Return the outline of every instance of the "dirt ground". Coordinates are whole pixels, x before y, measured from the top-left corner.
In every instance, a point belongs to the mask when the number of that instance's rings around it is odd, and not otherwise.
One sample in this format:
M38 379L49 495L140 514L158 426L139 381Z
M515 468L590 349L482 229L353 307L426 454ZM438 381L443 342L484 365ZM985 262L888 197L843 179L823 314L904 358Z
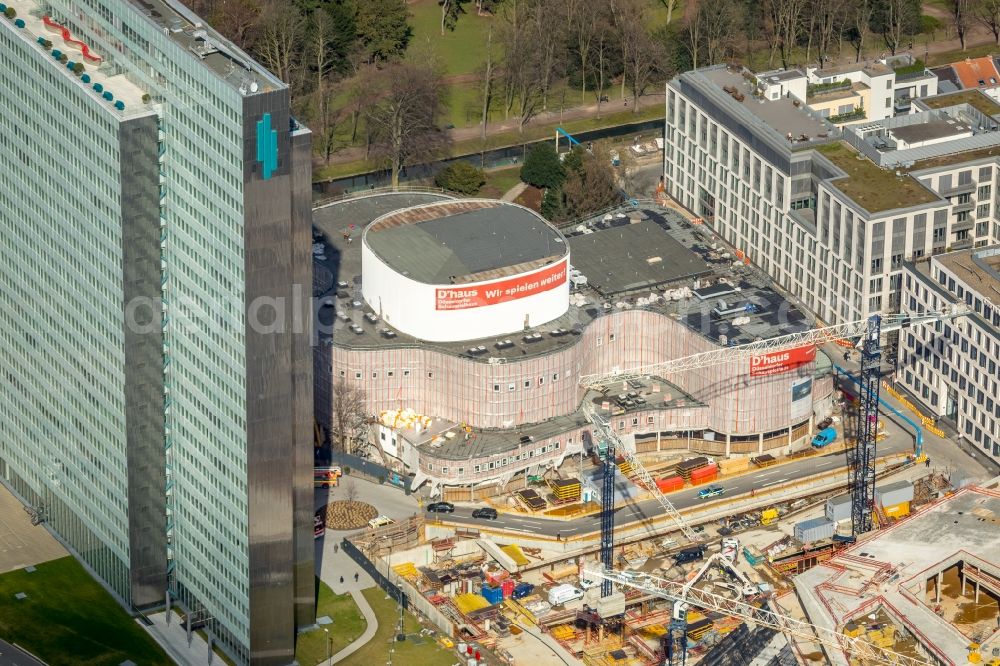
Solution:
M0 574L62 557L68 554L61 544L57 541L42 526L33 526L28 515L21 504L6 487L0 485Z

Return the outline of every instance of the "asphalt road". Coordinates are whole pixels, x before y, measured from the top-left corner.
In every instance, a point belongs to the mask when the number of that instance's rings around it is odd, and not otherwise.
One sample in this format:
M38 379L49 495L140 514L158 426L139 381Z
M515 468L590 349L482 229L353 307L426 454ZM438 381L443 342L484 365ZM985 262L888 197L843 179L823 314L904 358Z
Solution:
M44 666L43 662L40 661L16 647L4 641L0 640L0 666Z
M802 479L846 466L846 454L842 451L826 455L810 457L755 471L716 483L711 485L722 485L725 490L724 497L748 493L753 490ZM488 525L550 536L574 536L590 533L599 529L599 515L593 515L571 520L557 520L531 516L518 516L503 514L496 520L472 519L471 514L474 508L456 505L454 513L448 514L427 513L428 518L438 518L453 523L475 525ZM616 527L663 515L663 511L657 500L651 499L637 502L633 501L621 504L616 509ZM895 432L878 445L879 456L912 451L912 439L900 432ZM689 488L665 495L676 509L682 509L692 507L706 501L698 498L698 489ZM619 483L630 483L623 478L619 477Z

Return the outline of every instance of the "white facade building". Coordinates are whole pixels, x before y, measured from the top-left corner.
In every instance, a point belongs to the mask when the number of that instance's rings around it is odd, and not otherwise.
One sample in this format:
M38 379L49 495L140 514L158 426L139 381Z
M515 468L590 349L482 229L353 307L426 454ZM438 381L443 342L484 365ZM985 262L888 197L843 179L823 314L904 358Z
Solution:
M759 88L750 72L719 66L684 73L667 84L664 180L667 193L696 214L826 322L850 321L898 306L904 260L992 243L1000 239L996 202L1000 140L997 121L964 101L938 97L920 113L844 128L834 127L789 98L768 99L754 93ZM924 145L920 135L943 134L949 141ZM910 143L922 146L900 149L896 135Z
M953 252L933 257L929 261L906 265L903 296L905 307L919 310L944 307L956 303L968 307L973 314L933 327L910 329L900 336L896 382L904 387L934 416L945 419L957 429L959 437L967 441L978 451L1000 465L1000 305L1000 245L987 248Z

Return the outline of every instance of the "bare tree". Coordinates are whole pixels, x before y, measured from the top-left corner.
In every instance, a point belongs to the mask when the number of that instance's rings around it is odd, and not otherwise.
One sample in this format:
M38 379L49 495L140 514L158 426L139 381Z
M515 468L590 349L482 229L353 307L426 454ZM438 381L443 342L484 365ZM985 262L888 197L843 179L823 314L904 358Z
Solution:
M994 36L995 44L1000 44L1000 0L975 0L972 10L975 20L988 29Z
M672 20L672 15L675 9L677 8L678 0L659 0L663 4L667 11L667 17L666 22L669 26Z
M565 0L564 7L566 14L566 20L571 46L579 61L581 82L581 101L586 101L587 78L589 59L591 55L591 43L594 39L598 17L595 5L598 4L588 0Z
M969 0L951 0L951 9L953 21L963 52L966 48L966 39L973 18Z
M847 0L811 0L809 7L809 13L813 19L813 24L815 28L816 43L820 68L829 58L829 54L833 44L834 38L842 34L846 20Z
M770 55L769 66L773 66L774 54L779 53L783 67L788 67L791 51L796 45L801 29L802 17L807 0L762 0L765 20L765 31L770 49Z
M326 162L329 162L333 147L333 138L335 125L331 123L327 84L328 79L336 62L336 54L331 45L333 34L333 25L328 13L320 8L313 11L309 21L307 52L316 81L313 93L314 103L314 121L318 121L317 129Z
M442 36L445 34L446 29L454 30L459 16L465 12L463 5L469 0L438 0L438 3L441 8L441 13L440 32Z
M690 55L692 63L692 68L697 69L699 66L699 56L701 51L702 41L702 21L704 14L702 8L705 3L703 0L690 0L685 6L686 29L685 30L685 45Z
M700 31L705 57L708 65L716 64L725 60L732 55L739 29L743 19L742 6L734 2L727 1L716 3L702 0L699 4L699 13L704 15L701 21L702 27Z
M597 117L600 118L604 93L608 54L611 43L615 36L610 16L603 15L598 18L595 28L595 37L591 44L597 64L598 76L597 103Z
M302 17L294 6L285 6L273 1L266 9L262 19L261 35L257 41L255 51L263 64L284 82L291 83L301 51L301 41L305 33L306 25Z
M920 5L919 0L877 0L873 16L873 22L878 25L878 29L881 33L886 46L892 55L895 55L902 44L906 35L912 33L918 25Z
M659 68L663 58L659 45L652 37L646 27L645 4L642 0L619 0L618 11L616 15L622 44L624 70L623 85L628 85L633 94L633 112L637 113L640 105L639 99Z
M341 378L334 384L332 412L333 419L331 437L331 441L344 453L352 454L354 450L354 442L359 432L363 430L366 420L366 409L367 397L363 390Z
M492 46L493 36L493 25L491 21L489 28L486 51L486 60L483 67L482 84L482 91L481 138L485 143L486 137L486 131L488 120L489 108L492 100L494 79L495 75L493 61L493 50Z
M526 0L510 0L501 5L501 21L498 27L498 35L505 55L502 70L502 81L504 100L505 116L509 117L513 110L519 121L519 131L523 132L523 128L539 110L552 72L548 58L555 43L550 39L540 38L539 27L544 34L547 27L544 21L536 20L536 7Z
M391 64L368 78L369 87L373 92L371 102L364 111L367 126L372 133L372 147L377 157L381 158L390 169L392 186L397 188L402 167L429 159L439 154L447 142L447 138L437 125L443 109L442 91L443 83L439 72L425 62L403 61Z
M347 502L352 503L356 502L358 499L359 493L356 482L352 479L348 479L344 485L344 496Z
M867 38L870 32L875 8L875 0L855 0L850 9L851 35L851 40L856 52L856 62L860 62L863 53Z

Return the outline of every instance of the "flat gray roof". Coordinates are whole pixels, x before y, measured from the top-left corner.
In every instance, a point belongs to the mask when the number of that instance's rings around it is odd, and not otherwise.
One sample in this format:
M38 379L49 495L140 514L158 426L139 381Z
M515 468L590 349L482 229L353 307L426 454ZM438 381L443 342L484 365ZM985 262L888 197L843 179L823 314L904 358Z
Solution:
M724 68L713 68L701 70L695 70L694 74L700 74L720 88L734 90L743 97L742 101L730 93L731 98L742 105L745 109L783 136L791 135L795 140L804 135L811 140L831 132L831 128L826 125L819 119L809 115L802 107L796 107L791 98L783 97L777 100L761 100L753 95L753 88L741 73Z
M574 235L569 239L572 266L587 277L589 286L605 296L646 289L686 278L693 278L713 272L711 267L693 251L679 242L652 221L626 218L617 226L598 233Z
M519 206L486 200L439 202L394 212L372 224L365 233L365 241L379 257L397 271L417 281L432 284L457 284L491 279L528 270L553 262L566 254L567 246L561 234L535 213Z
M893 137L909 143L932 140L970 132L971 128L967 124L959 122L950 122L936 117L926 122L898 127L890 129Z

